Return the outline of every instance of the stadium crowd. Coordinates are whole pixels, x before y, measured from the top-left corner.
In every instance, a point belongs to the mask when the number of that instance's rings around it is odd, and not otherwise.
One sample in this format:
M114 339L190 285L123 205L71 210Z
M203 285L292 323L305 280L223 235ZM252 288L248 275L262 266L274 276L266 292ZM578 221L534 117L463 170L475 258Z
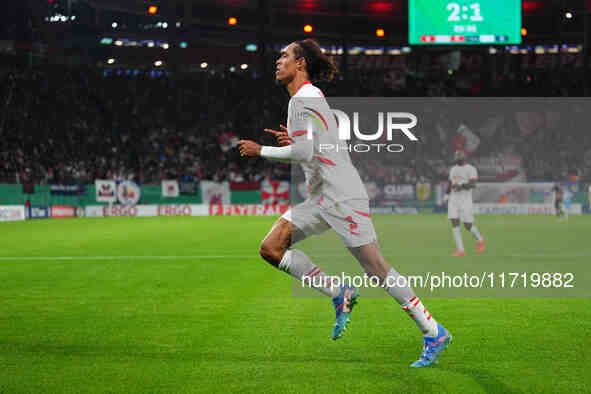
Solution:
M207 72L158 77L127 75L123 72L107 75L100 69L49 66L37 68L0 68L0 132L3 142L0 152L0 181L7 183L91 183L96 179L132 179L142 184L157 183L163 179L256 182L264 178L289 179L289 167L281 164L269 166L259 159L241 160L232 145L237 138L250 138L272 145L273 137L262 132L265 127L277 128L286 118L287 94L273 84L265 82L253 73ZM384 73L361 72L352 74L346 85L350 90L343 92L342 83L326 87L327 95L402 96L558 96L581 95L578 70L571 73L573 81L569 83L564 73L530 72L526 75L510 73L492 79L482 77L477 64L462 63L452 77L444 67L426 63L423 74L406 72L402 77L396 68ZM530 135L513 126L492 137L480 136L481 142L474 155L495 155L504 149L519 154L529 180L557 180L573 174L585 178L591 177L591 137L582 129L567 132L556 125ZM353 155L363 177L382 183L434 182L445 178L454 147L450 142L458 126L443 123L430 125L439 132L424 135L419 145L402 155L390 155L379 164L363 163Z

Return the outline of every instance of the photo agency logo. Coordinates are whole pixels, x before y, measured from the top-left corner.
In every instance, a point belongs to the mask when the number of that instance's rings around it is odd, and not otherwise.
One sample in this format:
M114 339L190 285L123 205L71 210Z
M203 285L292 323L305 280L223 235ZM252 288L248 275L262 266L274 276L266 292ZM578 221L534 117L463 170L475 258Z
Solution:
M371 115L377 118L377 131L368 132L368 126L360 127L360 112L352 112L353 122L345 111L337 109L331 109L335 122L332 127L338 128L338 141L326 141L320 138L317 142L319 153L345 151L358 153L375 152L402 153L405 149L404 144L392 142L402 135L411 142L415 142L419 140L411 130L417 125L418 119L414 114L406 112L378 112ZM303 121L308 126L300 133L307 133L307 137L310 141L317 135L314 130L328 130L331 125L321 113L310 108L296 114L297 121ZM374 123L374 131L376 126Z

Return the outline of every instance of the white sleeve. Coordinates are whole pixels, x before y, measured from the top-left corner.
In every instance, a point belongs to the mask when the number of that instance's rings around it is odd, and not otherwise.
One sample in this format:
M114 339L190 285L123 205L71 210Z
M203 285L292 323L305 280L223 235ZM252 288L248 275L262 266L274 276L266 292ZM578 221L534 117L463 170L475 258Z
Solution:
M272 160L288 162L306 162L311 160L313 156L313 146L312 141L302 140L304 141L295 142L291 145L280 147L262 146L259 156Z
M261 146L260 156L270 160L285 161L291 161L292 151L293 153L292 144L287 146L281 147Z

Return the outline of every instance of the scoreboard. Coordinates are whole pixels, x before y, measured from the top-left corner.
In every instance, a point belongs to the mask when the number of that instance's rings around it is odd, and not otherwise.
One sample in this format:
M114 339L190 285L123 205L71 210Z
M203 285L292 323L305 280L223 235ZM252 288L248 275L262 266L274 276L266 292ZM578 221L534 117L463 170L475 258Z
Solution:
M414 45L438 45L521 44L521 0L409 0L409 44Z

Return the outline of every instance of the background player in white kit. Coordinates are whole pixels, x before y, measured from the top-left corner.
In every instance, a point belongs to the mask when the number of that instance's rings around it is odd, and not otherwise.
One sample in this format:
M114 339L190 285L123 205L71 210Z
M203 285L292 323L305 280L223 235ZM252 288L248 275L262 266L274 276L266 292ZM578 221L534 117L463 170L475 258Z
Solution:
M470 231L477 241L477 250L480 255L484 250L484 239L480 234L477 228L473 224L474 220L473 211L472 191L478 178L477 171L475 167L466 163L464 152L460 151L455 151L455 164L451 169L449 174L450 186L448 189L449 196L448 205L448 217L451 221L453 235L457 249L453 256L466 256L465 252L460 227L460 221L464 223L466 230Z
M449 332L431 316L410 286L395 286L396 279L401 275L387 263L381 254L369 210L369 200L363 184L346 150L323 152L319 149L321 144L339 144L336 121L321 91L311 84L310 80L331 80L337 69L331 60L325 56L315 41L308 39L290 44L283 52L277 62L276 80L286 87L291 97L289 104L287 127L281 125L281 131L265 130L276 135L281 147L261 146L253 141L241 140L238 144L242 156L260 156L270 159L288 161L299 163L304 171L309 195L306 201L292 208L275 223L261 244L260 254L267 262L300 280L314 276L311 286L332 299L336 314L336 322L333 328L332 339L338 339L346 328L351 310L356 302L360 290L345 286L335 287L328 281L328 277L301 251L289 247L308 236L320 233L332 228L370 276L378 276L385 289L402 307L415 322L424 335L424 346L419 359L410 366L423 367L432 365L451 340Z

